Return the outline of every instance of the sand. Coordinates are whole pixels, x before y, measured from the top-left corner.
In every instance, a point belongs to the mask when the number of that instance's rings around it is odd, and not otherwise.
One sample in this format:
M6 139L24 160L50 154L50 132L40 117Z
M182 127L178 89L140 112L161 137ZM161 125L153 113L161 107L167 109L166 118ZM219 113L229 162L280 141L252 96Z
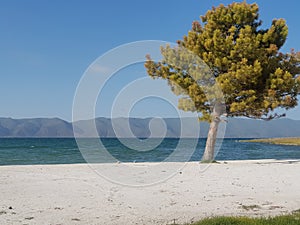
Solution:
M175 163L153 164L149 163L111 164L94 165L92 168L86 164L68 165L3 166L0 167L0 224L54 224L165 224L193 222L205 217L224 215L270 216L287 213L300 208L300 161L294 160L279 161L275 160L261 160L259 161L230 161L211 164L207 167L195 162L191 163Z

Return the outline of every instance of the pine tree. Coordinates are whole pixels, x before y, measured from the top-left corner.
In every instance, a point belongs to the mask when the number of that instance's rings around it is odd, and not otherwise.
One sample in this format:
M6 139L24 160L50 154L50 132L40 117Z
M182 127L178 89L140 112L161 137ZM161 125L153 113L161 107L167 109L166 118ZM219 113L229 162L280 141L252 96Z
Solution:
M202 22L194 21L191 29L183 39L178 41L178 46L173 48L169 46L161 47L161 51L163 58L161 62L154 62L148 54L145 66L148 73L152 78L161 78L167 80L173 92L181 97L178 106L180 110L199 112L199 119L210 122L210 128L202 161L212 161L214 157L214 148L221 115L229 117L245 117L268 120L285 116L285 114L279 114L277 109L289 109L297 106L297 98L300 88L300 66L300 53L293 50L289 53L283 53L279 51L286 41L288 33L288 28L284 19L274 19L269 29L261 29L262 22L259 18L259 8L257 4L242 3L233 3L227 6L221 5L210 10L201 18ZM186 52L190 52L203 61L195 60ZM209 67L209 71L203 67L203 63ZM210 79L208 74L212 75L214 82ZM221 89L222 96L216 92ZM210 94L214 90L214 95Z

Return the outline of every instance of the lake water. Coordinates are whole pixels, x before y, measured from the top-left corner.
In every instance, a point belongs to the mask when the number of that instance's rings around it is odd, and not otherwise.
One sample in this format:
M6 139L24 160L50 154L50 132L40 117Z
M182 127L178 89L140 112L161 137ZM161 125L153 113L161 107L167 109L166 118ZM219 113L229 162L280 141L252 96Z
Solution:
M75 139L69 138L2 138L0 141L0 165L23 165L46 164L59 164L86 163L77 146ZM241 160L264 159L300 159L300 146L288 146L259 143L250 143L240 142L241 139L224 139L215 160ZM179 143L179 139L164 139L155 149L147 151L137 151L125 146L117 138L100 139L107 150L117 161L126 162L158 162L167 159ZM182 139L183 147L181 153L173 157L171 161L181 161L184 155L191 150L193 139ZM189 161L199 161L203 153L205 144L205 139L199 139L195 150ZM84 142L88 143L88 148L96 152L99 150L92 144L99 139L85 139ZM130 143L130 138L125 140Z

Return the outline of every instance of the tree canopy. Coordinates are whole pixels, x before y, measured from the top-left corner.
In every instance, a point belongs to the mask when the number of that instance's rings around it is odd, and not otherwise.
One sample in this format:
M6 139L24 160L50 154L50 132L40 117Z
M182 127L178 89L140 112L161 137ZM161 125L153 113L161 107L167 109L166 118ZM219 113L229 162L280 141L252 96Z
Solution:
M153 78L160 78L168 80L173 92L181 97L178 106L181 110L199 112L202 120L211 121L215 103L211 101L195 77L191 72L190 68L179 66L170 62L170 58L184 59L184 53L179 48L184 48L196 55L209 67L210 71L223 94L223 104L227 116L231 117L238 116L268 120L285 115L275 111L279 108L288 109L297 106L297 98L300 88L300 80L299 53L292 50L288 53L279 52L287 39L288 28L284 19L274 19L268 29L261 28L262 22L259 18L259 8L257 4L249 4L245 2L233 3L227 6L221 5L213 8L201 17L201 21L193 21L191 29L183 39L178 41L178 46L174 48L168 46L160 48L164 60L155 63L148 55L145 66L149 75Z

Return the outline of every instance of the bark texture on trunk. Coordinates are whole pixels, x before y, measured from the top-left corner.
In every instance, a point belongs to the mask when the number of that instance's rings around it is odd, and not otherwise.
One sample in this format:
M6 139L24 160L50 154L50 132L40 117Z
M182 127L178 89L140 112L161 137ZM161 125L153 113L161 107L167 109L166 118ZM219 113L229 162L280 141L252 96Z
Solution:
M208 134L207 139L205 150L202 158L202 162L212 162L214 159L215 146L218 129L219 124L221 120L220 121L220 117L222 113L222 108L220 104L216 104L214 108L212 116L213 116L210 126Z

